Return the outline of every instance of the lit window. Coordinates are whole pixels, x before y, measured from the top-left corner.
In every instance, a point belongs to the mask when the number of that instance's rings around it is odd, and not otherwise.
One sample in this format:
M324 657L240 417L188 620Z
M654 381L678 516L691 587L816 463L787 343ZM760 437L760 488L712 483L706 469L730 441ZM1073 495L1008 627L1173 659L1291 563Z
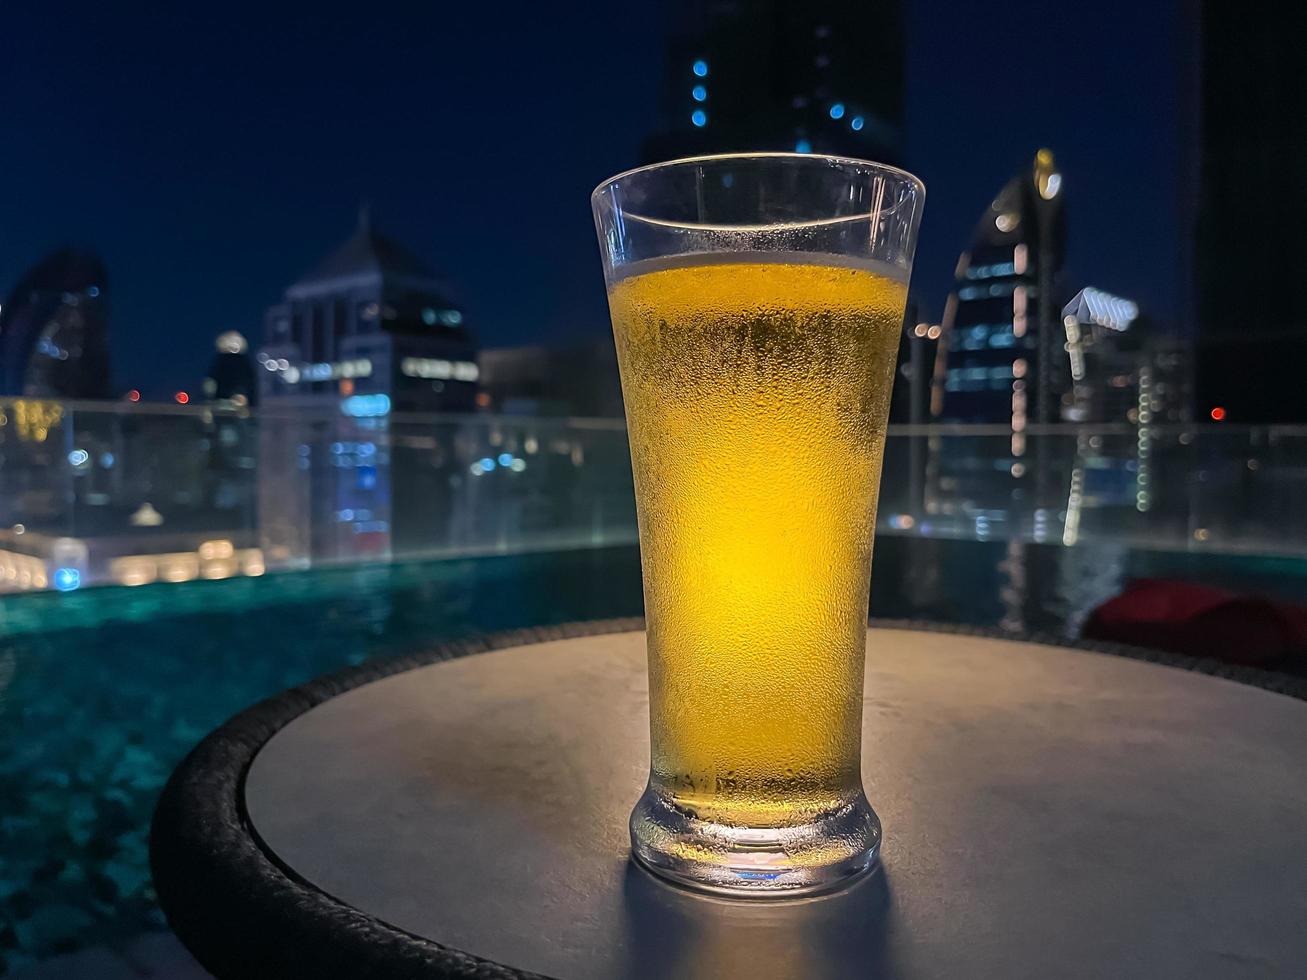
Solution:
M865 122L863 117L859 115L852 118L850 125L853 131L861 131L864 127Z
M694 126L700 128L706 126L707 120L707 115L705 111L701 109L696 109L691 115L691 121Z
M829 110L829 114L831 118L837 120L842 118L845 113L845 107L843 103L834 103Z
M708 65L705 60L699 59L694 62L692 68L694 74L698 77L706 77L708 74Z
M704 102L707 98L707 88L703 85L696 85L692 90L692 97L697 102Z

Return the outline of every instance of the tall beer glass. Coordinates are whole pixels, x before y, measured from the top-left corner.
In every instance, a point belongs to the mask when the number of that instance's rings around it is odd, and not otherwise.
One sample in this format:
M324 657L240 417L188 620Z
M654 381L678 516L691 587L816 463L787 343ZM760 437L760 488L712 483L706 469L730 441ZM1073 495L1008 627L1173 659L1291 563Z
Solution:
M860 773L863 674L873 533L888 407L924 188L910 173L858 160L791 153L692 158L633 170L600 184L592 198L619 361L635 479L647 625L652 760L648 786L630 818L633 854L653 871L691 886L734 894L790 894L828 887L872 867L880 845L880 823L864 796Z

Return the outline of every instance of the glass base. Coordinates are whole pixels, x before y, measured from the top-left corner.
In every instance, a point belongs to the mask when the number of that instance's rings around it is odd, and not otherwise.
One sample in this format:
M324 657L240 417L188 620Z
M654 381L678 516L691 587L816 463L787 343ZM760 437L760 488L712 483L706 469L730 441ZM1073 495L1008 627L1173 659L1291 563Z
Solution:
M850 802L821 814L810 822L777 828L750 828L701 820L648 787L630 816L633 857L654 873L689 888L737 897L789 897L840 888L876 866L881 842L880 820L862 794Z

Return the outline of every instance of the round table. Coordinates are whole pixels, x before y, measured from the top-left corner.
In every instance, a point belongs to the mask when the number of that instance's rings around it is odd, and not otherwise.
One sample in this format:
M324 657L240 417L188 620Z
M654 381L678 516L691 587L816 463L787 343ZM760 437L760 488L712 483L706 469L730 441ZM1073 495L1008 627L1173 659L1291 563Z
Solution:
M810 899L746 902L699 896L662 883L628 861L627 815L647 775L648 747L644 634L630 621L509 635L369 665L288 692L245 712L204 741L175 773L156 812L151 854L161 903L181 940L219 977L557 977L561 978L1150 977L1226 978L1300 975L1307 952L1307 703L1266 690L1139 660L1011 639L897 628L870 629L865 692L864 783L885 828L881 869L845 891Z

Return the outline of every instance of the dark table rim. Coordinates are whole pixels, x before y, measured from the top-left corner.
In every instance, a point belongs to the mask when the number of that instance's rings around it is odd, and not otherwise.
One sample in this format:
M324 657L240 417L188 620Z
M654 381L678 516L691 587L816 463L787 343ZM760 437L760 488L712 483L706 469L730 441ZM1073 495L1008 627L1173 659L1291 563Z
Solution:
M244 801L244 780L257 753L280 729L318 704L372 681L426 665L483 652L550 641L644 629L643 619L625 618L514 630L440 644L412 655L382 659L323 676L251 706L205 737L177 768L164 789L153 817L150 839L150 861L159 901L173 930L203 966L217 976L277 980L298 975L319 978L476 978L480 980L517 980L541 976L490 961L403 931L349 906L300 877L265 846L249 820ZM1069 640L1054 636L913 621L875 620L873 626L1026 641L1115 655L1208 674L1307 700L1307 681L1257 669L1111 643Z

